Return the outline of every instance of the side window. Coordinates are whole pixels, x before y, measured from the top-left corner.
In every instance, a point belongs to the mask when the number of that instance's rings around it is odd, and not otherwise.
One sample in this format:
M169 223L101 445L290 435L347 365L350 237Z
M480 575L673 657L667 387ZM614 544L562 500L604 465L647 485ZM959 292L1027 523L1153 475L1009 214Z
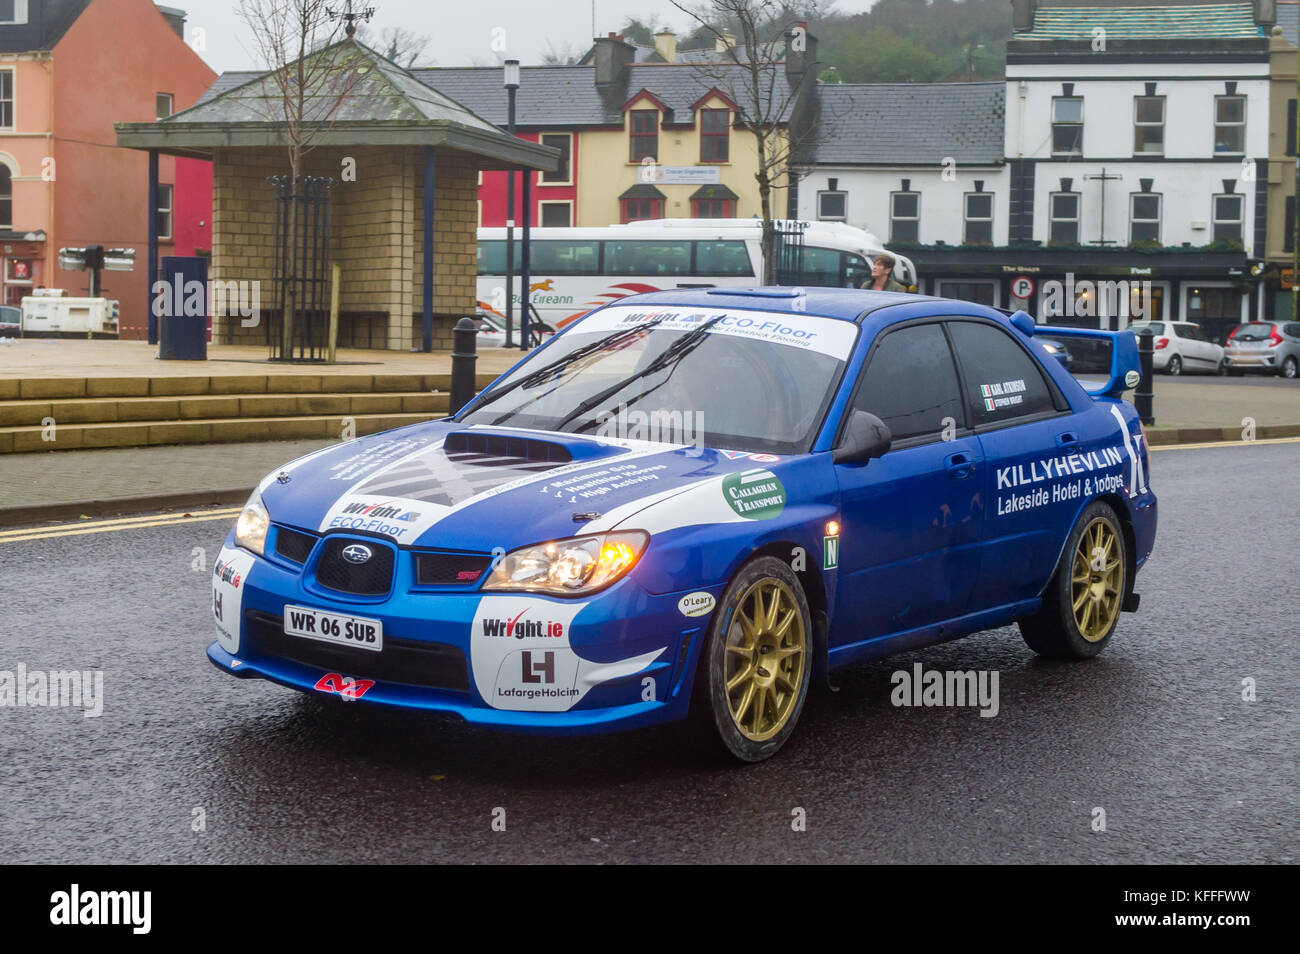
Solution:
M929 435L939 436L947 425L963 426L963 413L957 376L950 349L940 325L936 323L907 327L887 333L873 351L855 401L855 408L869 412L881 418L890 428L894 441Z
M1300 323L1289 323L1283 327L1284 333L1292 337L1300 338Z
M1006 332L991 324L969 321L953 321L949 325L954 347L963 368L968 399L973 409L975 426L1006 421L1026 416L1055 410L1053 395L1036 361Z

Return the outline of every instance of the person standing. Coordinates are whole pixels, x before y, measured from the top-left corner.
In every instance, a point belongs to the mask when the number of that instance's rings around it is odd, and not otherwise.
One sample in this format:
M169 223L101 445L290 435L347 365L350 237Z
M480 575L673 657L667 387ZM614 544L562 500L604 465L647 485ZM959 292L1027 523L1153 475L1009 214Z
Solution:
M896 262L892 256L886 253L882 253L876 256L872 264L871 278L860 287L866 290L897 292L904 292L905 288L893 278L893 272Z

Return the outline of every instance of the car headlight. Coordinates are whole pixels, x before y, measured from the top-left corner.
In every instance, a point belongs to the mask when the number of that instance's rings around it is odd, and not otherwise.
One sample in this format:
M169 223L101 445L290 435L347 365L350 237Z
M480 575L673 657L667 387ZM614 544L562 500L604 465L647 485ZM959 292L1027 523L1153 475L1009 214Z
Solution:
M269 523L269 515L258 493L254 492L245 505L238 518L235 529L236 544L259 555L263 554Z
M483 587L484 590L534 592L568 596L587 594L606 587L626 575L634 566L648 543L648 535L641 530L576 537L535 544L512 551L498 561Z

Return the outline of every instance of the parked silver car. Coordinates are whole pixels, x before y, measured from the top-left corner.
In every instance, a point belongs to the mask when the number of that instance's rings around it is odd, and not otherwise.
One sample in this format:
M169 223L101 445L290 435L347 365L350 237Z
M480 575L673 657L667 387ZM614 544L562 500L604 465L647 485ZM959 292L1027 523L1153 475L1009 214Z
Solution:
M1300 372L1300 322L1275 323L1269 322L1253 322L1240 325L1230 334L1226 349L1228 374L1238 374L1253 371L1280 375L1294 380Z
M1200 371L1218 374L1224 373L1226 366L1225 349L1207 339L1201 327L1191 322L1169 322L1158 321L1132 325L1132 330L1136 332L1143 328L1149 327L1155 336L1154 342L1153 367L1154 371L1177 375L1192 371Z

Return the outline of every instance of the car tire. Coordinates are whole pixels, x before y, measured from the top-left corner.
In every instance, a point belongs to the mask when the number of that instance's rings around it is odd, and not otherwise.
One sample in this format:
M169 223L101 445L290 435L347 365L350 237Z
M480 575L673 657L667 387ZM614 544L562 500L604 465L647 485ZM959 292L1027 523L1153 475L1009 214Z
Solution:
M746 564L736 573L714 612L696 678L692 710L698 728L733 759L750 763L769 758L783 746L793 732L807 697L812 672L813 632L810 608L800 582L788 565L777 557L762 556Z
M1215 370L1215 374L1218 376L1223 376L1227 373L1226 358L1221 358Z
M1095 657L1106 647L1117 625L1126 590L1128 568L1125 537L1115 513L1106 503L1094 501L1081 514L1068 538L1056 571L1044 594L1043 605L1036 615L1019 620L1022 637L1033 651L1048 658L1065 659L1083 659Z
M1288 356L1283 362L1279 370L1279 374L1284 378L1291 379L1295 379L1300 371L1300 364L1295 356Z
M1180 355L1173 355L1170 358L1166 368L1166 373L1172 376L1177 376L1182 374L1182 363Z

